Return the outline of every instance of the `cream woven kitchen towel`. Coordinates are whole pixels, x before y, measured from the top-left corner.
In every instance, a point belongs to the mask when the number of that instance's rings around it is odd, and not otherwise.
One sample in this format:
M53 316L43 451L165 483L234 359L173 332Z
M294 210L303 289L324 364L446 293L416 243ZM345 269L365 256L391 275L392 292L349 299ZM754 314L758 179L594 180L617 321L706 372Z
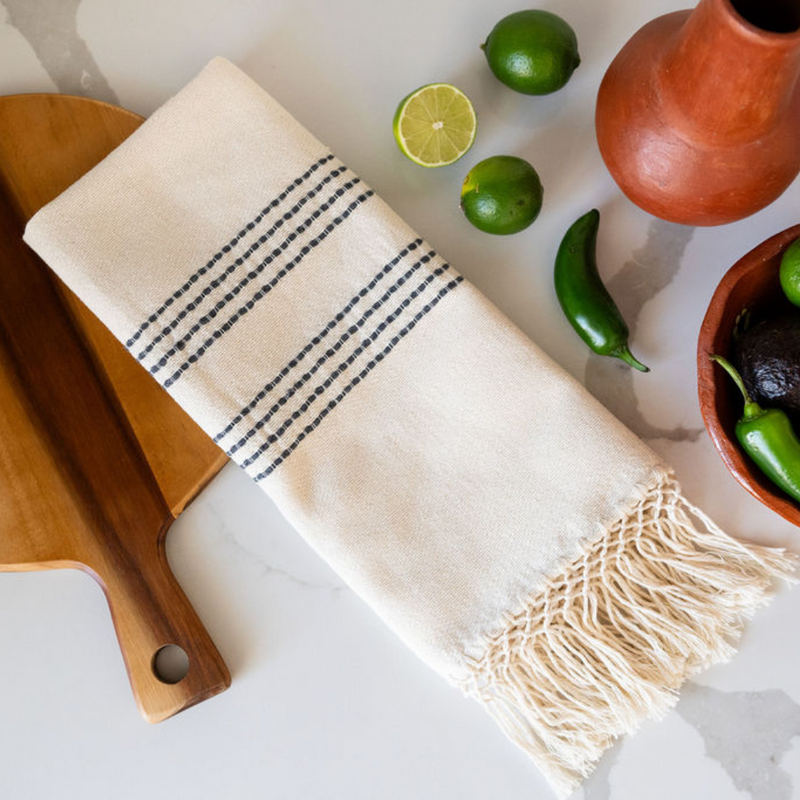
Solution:
M781 551L745 545L729 537L684 499L668 467L521 333L347 168L260 88L229 62L217 58L104 161L31 220L24 238L109 327L139 361L274 500L293 525L421 658L487 708L511 738L532 755L560 795L570 792L615 737L670 708L686 675L730 656L744 618L766 600L773 576L790 574L793 560Z

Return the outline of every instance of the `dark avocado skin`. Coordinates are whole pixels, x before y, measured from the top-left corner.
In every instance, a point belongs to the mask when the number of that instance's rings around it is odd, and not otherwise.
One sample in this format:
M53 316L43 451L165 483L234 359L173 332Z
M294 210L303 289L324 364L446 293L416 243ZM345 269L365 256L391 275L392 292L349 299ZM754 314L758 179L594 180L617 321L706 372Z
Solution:
M767 407L775 407L791 412L800 412L800 315L784 315L759 322L743 333L738 341L736 352L739 369L746 386L753 399Z

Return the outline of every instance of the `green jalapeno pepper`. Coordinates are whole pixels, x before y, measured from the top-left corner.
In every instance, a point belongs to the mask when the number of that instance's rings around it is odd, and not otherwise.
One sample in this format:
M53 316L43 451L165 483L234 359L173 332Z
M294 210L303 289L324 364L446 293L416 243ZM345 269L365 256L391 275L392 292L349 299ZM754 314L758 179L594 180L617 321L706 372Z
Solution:
M744 410L735 427L736 438L746 452L759 468L772 482L795 500L800 501L800 443L786 414L778 409L765 409L752 400L737 370L725 358L715 355L709 357L726 370L741 392L744 400Z
M593 209L573 223L564 236L556 257L554 275L556 293L560 304L568 320L579 335L595 353L619 358L631 366L644 373L650 369L633 357L628 347L629 329L618 308L601 280L596 263L596 243L600 216L598 210Z

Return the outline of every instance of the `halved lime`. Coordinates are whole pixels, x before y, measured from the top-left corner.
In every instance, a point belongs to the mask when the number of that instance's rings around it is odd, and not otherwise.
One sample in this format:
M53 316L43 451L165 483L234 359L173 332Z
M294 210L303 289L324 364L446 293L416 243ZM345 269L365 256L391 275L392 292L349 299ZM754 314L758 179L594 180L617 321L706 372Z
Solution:
M435 83L421 87L410 94L401 101L394 116L393 127L394 135L401 152L417 164L427 167L438 167L452 164L464 155L471 147L476 134L477 120L473 106L465 94L454 86L444 83Z

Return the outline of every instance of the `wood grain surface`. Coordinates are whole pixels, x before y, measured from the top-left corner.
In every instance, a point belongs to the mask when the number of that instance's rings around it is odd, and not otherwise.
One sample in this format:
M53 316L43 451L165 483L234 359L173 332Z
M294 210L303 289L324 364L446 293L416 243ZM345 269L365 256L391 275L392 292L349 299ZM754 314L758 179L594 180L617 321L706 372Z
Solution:
M168 567L164 548L166 531L176 516L225 463L226 457L20 239L25 223L34 212L82 175L137 128L142 118L104 103L60 95L21 95L0 98L0 572L71 567L89 572L106 593L136 702L147 721L157 722L224 690L231 683L228 669ZM153 661L160 648L173 643L189 655L188 674L176 684L169 684L157 676Z

